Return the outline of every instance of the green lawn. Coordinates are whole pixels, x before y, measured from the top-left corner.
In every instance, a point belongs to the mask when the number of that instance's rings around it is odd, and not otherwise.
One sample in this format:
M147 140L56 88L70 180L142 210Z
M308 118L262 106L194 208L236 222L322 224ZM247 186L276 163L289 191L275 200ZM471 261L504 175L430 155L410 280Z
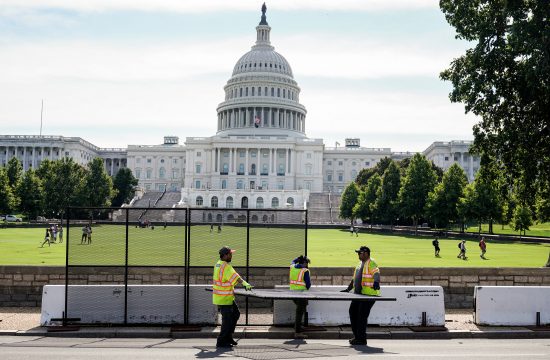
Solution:
M526 231L526 236L537 236L550 237L550 222L545 222L547 223L536 224L530 227L530 230ZM519 231L516 231L508 225L494 224L493 227L493 232L496 234L508 234L515 235L519 237ZM472 225L465 231L476 233L478 232L478 226ZM482 224L482 232L487 233L489 228L488 224Z
M537 244L514 242L488 242L487 260L480 259L477 241L467 241L468 261L455 258L459 251L457 247L458 240L440 239L441 258L434 258L431 238L367 234L359 234L359 237L351 236L348 231L328 229L310 229L308 235L308 255L312 260L312 267L339 266L353 266L358 259L353 250L362 245L369 245L373 256L382 267L539 267L545 264L550 250L550 244ZM130 246L128 260L130 265L156 265L177 266L183 264L184 258L185 236L183 227L168 227L165 231L160 226L154 230L129 227ZM0 229L0 265L65 265L66 242L40 248L44 234L44 229L32 228ZM104 225L93 227L92 245L80 245L80 228L71 227L70 265L124 265L125 231L123 226ZM250 266L285 266L293 257L303 253L303 230L274 228L250 228L250 237L257 240L250 247ZM239 250L234 256L234 265L244 265L246 250L246 227L232 227L225 225L221 234L210 233L209 226L195 226L191 228L191 265L210 267L217 257L217 249L226 244Z

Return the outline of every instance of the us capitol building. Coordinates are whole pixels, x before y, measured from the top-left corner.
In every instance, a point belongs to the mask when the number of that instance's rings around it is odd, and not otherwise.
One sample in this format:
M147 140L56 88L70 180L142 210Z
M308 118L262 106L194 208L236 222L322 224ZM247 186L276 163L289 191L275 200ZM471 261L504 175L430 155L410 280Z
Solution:
M410 157L415 153L397 153L388 148L371 148L361 147L359 138L347 138L343 147L326 147L322 139L313 139L306 136L306 107L300 103L300 89L288 61L271 46L269 27L263 7L261 20L256 29L256 43L236 63L231 76L224 87L225 99L217 106L217 133L209 137L188 137L182 146L177 136L166 136L162 145L129 145L125 148L113 149L100 148L78 137L14 135L0 135L0 164L4 165L13 157L18 157L22 162L25 170L38 167L42 160L69 157L84 165L96 157L101 157L109 174L114 176L121 167L128 167L139 180L139 186L146 192L180 192L179 205L227 208L304 208L312 195L340 194L349 182L353 181L361 169L375 166L384 156L399 160ZM456 162L462 166L471 182L479 166L479 158L469 154L470 141L433 142L423 153L438 166L446 169Z

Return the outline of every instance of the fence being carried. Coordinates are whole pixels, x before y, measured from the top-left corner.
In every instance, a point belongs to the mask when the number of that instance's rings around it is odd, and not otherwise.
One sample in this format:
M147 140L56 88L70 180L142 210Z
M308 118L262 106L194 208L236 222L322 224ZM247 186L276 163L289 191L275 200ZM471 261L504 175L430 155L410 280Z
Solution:
M287 269L291 260L298 255L307 253L307 210L267 209L171 208L154 208L161 216L154 218L140 217L146 208L68 208L66 223L67 242L64 302L64 321L77 320L82 324L91 323L118 324L186 324L195 323L194 316L202 310L211 295L204 291L204 286L193 288L192 284L211 285L211 278L197 273L213 266L219 257L218 250L226 245L237 250L232 263L241 276L253 284L255 279L250 269L280 269ZM272 320L249 320L249 301L238 299L246 308L240 323L270 324ZM112 217L114 211L118 221L104 220ZM270 303L253 306L271 307Z

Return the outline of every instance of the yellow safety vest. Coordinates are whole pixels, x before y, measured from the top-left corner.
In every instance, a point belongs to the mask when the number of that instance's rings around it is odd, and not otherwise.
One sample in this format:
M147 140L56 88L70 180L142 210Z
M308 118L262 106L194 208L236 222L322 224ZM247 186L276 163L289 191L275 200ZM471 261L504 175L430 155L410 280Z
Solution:
M240 276L229 263L219 260L214 267L213 278L213 304L218 305L231 305L235 299L234 292L234 287L240 278Z
M380 290L373 290L374 282L374 274L379 272L378 266L374 260L368 259L363 268L361 286L362 284L361 293L365 295L380 296ZM355 278L358 272L360 271L362 263L360 262L357 266L354 272L353 283L355 285Z
M289 280L290 278L289 284L290 282L290 290L307 290L306 284L304 279L305 275L305 273L309 271L309 269L305 268L296 268L293 263L290 267Z

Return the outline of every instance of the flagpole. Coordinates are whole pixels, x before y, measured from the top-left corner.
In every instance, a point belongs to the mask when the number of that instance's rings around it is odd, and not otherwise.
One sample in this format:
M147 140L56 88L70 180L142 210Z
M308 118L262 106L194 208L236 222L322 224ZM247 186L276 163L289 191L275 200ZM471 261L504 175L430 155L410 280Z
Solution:
M43 118L43 100L42 98L41 105L41 114L40 131L40 137L42 136L42 132Z

